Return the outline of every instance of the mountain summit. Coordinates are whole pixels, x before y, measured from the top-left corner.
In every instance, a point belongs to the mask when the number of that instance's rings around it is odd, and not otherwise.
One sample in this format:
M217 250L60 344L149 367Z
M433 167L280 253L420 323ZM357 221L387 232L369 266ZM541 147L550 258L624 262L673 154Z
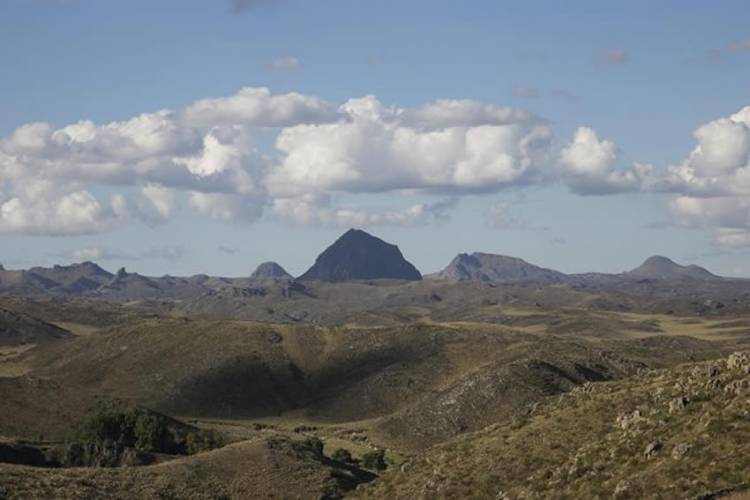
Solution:
M421 274L412 264L405 260L397 246L388 243L361 230L355 229L350 229L318 256L313 266L298 279L305 280L317 280L329 282L338 282L354 280L383 279L422 280Z
M700 280L712 280L720 278L704 268L694 265L683 266L676 263L667 257L661 256L652 256L645 260L641 265L625 274L629 276L640 278L659 279L663 279L686 278Z
M270 280L291 279L292 277L284 268L277 263L269 261L261 263L249 277L253 280Z
M559 283L565 279L565 275L557 271L543 268L529 263L521 259L502 255L475 252L471 254L462 253L457 255L446 268L434 275L435 277L452 281L477 281L503 283L533 282L538 283Z

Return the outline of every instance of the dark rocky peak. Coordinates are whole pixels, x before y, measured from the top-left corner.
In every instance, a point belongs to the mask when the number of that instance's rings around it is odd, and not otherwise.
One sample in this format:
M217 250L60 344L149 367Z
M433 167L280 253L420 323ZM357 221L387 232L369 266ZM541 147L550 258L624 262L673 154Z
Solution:
M338 282L356 280L389 279L421 280L422 276L416 268L405 259L397 246L386 242L361 230L355 229L350 229L318 256L313 266L299 278L303 280L317 280L331 282Z

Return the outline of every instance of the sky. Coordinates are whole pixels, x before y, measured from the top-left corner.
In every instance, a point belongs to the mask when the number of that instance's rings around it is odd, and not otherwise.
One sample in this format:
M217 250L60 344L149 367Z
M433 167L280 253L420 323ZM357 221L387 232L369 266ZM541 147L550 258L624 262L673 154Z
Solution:
M457 253L479 251L511 255L564 272L618 272L635 267L649 255L664 254L679 262L700 264L719 274L750 277L750 3L744 1L528 1L174 0L0 0L0 262L8 269L92 260L111 270L121 267L149 275L248 275L260 261L275 260L295 275L306 271L318 253L349 227L359 227L399 246L406 257L425 273L443 268Z

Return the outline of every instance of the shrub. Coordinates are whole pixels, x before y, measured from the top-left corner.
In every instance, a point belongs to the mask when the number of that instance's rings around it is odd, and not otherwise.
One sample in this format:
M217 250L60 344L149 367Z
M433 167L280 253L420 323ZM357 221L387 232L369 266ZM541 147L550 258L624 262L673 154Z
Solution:
M344 463L349 463L353 462L353 458L350 452L351 451L341 448L335 450L331 456L333 460Z
M385 454L384 450L375 450L362 455L362 465L366 468L374 470L384 470L387 466L385 462Z
M73 436L73 440L79 442L101 444L105 442L113 442L125 447L130 447L141 451L152 452L173 453L179 451L181 444L175 443L175 438L169 428L167 418L140 408L133 408L129 409L111 405L102 404L97 407L92 414L87 417L79 427Z
M219 448L225 445L225 438L220 432L211 429L188 433L186 440L188 453L193 454L214 449Z
M309 437L305 440L305 444L312 449L314 453L320 457L324 456L323 455L324 444L319 438L315 437Z

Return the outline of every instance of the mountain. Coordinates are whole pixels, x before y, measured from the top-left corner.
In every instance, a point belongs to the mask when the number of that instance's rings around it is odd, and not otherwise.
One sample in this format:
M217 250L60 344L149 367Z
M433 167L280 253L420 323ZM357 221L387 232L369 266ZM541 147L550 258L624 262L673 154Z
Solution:
M44 278L57 283L62 287L77 290L84 288L95 288L109 282L114 276L93 262L87 261L88 262L77 263L66 266L55 265L51 268L33 267L29 271Z
M251 280L269 280L292 279L292 276L281 266L278 263L269 261L261 263L250 276Z
M647 279L660 279L665 280L686 278L697 280L720 280L721 278L713 274L704 268L694 265L683 266L676 263L667 257L661 256L651 256L638 267L628 272L624 273L624 276Z
M501 255L476 252L471 254L462 253L456 256L447 267L433 276L437 278L453 281L474 281L504 283L519 283L523 282L546 283L559 283L565 281L566 275L560 272L536 266L518 258Z
M410 263L406 261L397 246L388 243L361 230L350 229L318 256L313 266L298 279L303 280L316 280L328 282L339 282L355 280L387 279L418 280L422 279L420 272Z

